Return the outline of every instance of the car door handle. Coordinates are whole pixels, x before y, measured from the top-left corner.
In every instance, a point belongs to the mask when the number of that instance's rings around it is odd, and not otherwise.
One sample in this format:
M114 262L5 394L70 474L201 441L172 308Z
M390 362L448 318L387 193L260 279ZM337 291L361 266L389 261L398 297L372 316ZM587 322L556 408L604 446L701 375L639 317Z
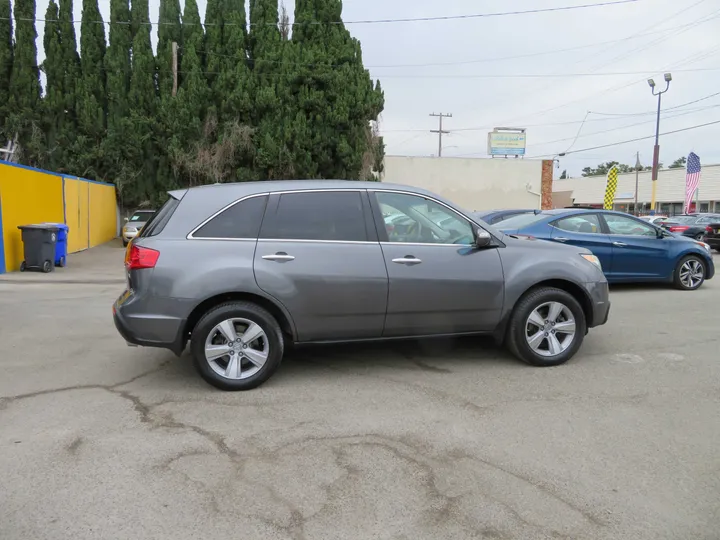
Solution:
M569 240L568 238L562 237L558 237L556 238L553 239L560 242L565 242Z
M392 259L393 264L394 263L401 264L420 264L422 261L419 259L412 256L404 256L406 257Z
M287 261L291 261L295 259L295 257L286 253L282 252L278 252L278 253L270 255L264 255L261 257L265 260L275 261L282 262Z
M617 247L626 247L627 245L626 243L618 242L613 242L612 244Z

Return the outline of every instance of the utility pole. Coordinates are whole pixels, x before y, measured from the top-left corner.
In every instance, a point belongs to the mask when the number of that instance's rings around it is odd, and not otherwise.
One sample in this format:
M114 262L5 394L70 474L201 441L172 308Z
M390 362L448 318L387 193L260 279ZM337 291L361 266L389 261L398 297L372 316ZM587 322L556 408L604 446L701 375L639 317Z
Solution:
M638 206L638 194L639 176L639 172L642 168L639 158L639 150L636 154L636 164L635 168L636 172L635 193L634 204L634 215L637 216L639 215Z
M438 130L431 130L431 133L438 133L439 138L438 145L438 157L442 157L442 138L443 134L449 134L449 131L444 131L442 126L443 118L453 118L451 113L446 114L442 113L433 113L428 116L434 117L438 117L439 121L439 126Z
M177 42L172 42L172 61L173 81L172 96L175 97L177 92L178 84L178 46Z
M648 83L652 91L652 95L658 97L658 103L656 124L655 143L653 156L652 179L651 213L654 213L656 202L656 188L658 176L659 162L659 132L661 109L661 95L668 91L672 77L670 73L665 73L664 78L666 85L665 90L656 92L654 79L649 79Z

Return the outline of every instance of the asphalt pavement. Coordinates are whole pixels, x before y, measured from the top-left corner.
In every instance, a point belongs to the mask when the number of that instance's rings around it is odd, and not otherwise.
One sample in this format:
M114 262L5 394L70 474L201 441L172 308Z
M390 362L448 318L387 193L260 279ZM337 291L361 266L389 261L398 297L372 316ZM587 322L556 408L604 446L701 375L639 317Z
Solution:
M301 348L291 353L273 378L261 388L247 393L224 393L208 386L195 374L188 355L178 359L166 351L127 347L111 323L111 305L123 285L109 282L84 283L0 280L0 539L194 539L549 539L718 540L720 529L720 278L691 294L654 286L613 287L610 323L590 332L580 353L565 366L542 369L525 366L484 338L384 344Z

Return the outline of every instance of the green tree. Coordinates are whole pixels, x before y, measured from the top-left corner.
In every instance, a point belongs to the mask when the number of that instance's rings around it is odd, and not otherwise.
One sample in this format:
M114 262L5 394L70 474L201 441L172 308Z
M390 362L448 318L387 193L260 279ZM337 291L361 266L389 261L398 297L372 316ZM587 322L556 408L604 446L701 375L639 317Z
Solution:
M182 50L182 29L180 21L180 5L179 0L161 0L158 30L157 61L158 69L158 83L159 93L161 97L171 96L173 85L173 42L177 43L179 50ZM178 70L182 64L178 58Z
M8 126L5 130L13 134L17 133L22 151L22 159L25 163L33 165L37 163L36 158L41 151L42 143L39 139L40 128L37 124L41 92L39 73L37 59L35 19L36 9L34 0L16 0L14 5L15 27L15 40L14 57L9 86L8 115Z
M568 177L567 170L563 170L562 175L561 173L560 179L567 179Z
M363 67L360 43L350 35L342 23L341 16L342 4L336 0L297 0L295 8L295 23L292 40L296 68L291 79L292 92L299 109L293 120L293 139L296 173L299 177L341 178L356 179L363 176L363 163L370 150L372 154L372 126L384 106L384 96L379 84L374 86L368 71Z
M215 81L222 68L222 55L224 54L223 41L224 12L225 4L224 0L208 0L206 5L205 20L204 18L205 30L204 50L205 58L205 70L209 86L214 93Z
M686 157L682 157L677 159L669 166L670 169L681 168L685 168L687 163L687 159Z
M109 129L116 130L121 127L122 119L126 118L129 110L128 95L130 84L131 65L130 56L132 45L132 36L130 23L130 13L128 0L111 0L110 11L109 45L105 57L105 67L107 75L107 90L108 112L107 121Z
M7 107L10 94L10 81L13 63L13 38L10 0L0 0L0 143L4 143L4 139L10 139L13 135L5 132L5 128L8 111Z
M43 42L45 57L42 68L46 78L45 95L42 101L41 116L41 124L46 140L45 144L46 152L39 160L39 165L52 170L61 170L65 165L62 154L66 145L63 140L63 132L65 112L64 93L64 70L58 7L54 0L50 0L45 15L45 24Z

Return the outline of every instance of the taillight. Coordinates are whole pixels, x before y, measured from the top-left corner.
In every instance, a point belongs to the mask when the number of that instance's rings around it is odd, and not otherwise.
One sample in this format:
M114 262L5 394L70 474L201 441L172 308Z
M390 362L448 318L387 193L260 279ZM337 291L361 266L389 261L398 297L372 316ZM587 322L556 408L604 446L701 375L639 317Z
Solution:
M707 225L705 229L707 233L712 233L713 230L712 227L708 226Z
M161 252L151 249L138 246L132 243L126 255L125 265L128 270L132 270L148 268L154 268Z
M689 226L672 226L668 229L672 232L683 232L689 229Z

